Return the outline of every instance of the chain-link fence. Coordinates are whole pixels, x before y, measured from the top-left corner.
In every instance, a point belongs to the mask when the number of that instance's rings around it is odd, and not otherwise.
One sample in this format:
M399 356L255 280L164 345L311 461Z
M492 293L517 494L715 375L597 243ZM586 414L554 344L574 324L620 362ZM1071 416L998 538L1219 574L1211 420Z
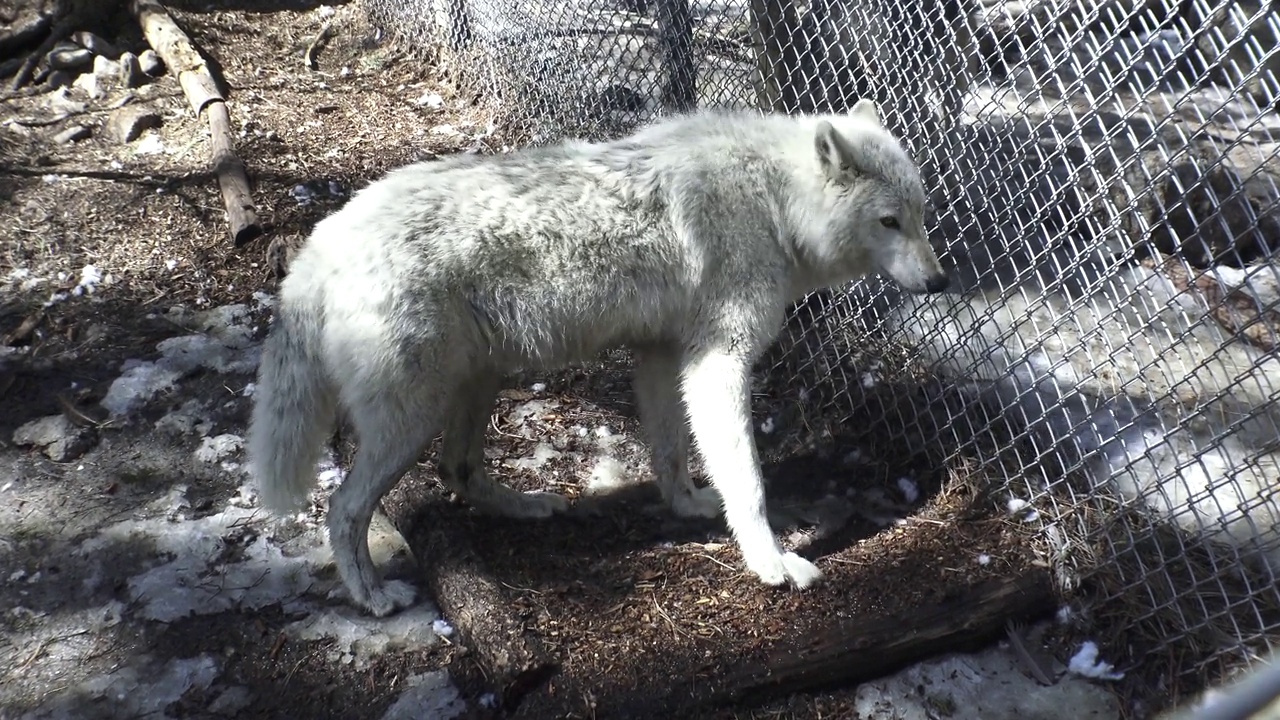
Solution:
M867 282L799 304L775 361L805 393L804 402L837 418L867 411L867 347L897 348L929 369L918 407L882 403L879 420L911 447L930 444L973 459L1000 476L1000 493L1032 502L1061 583L1087 597L1094 627L1106 629L1130 670L1156 666L1160 693L1212 680L1222 668L1245 666L1270 649L1280 623L1280 503L1280 362L1278 358L1280 194L1280 13L1261 0L419 0L365 0L372 17L464 75L516 143L614 136L665 112L700 106L760 107L785 112L846 109L859 97L872 96L922 164L937 212L931 230L955 277L951 294L907 297L886 282Z

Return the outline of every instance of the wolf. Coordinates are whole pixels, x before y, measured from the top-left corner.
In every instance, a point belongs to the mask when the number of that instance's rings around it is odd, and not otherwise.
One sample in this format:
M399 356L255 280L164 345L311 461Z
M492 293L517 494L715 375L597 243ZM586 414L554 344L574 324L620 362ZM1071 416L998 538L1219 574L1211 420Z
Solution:
M633 385L657 483L670 510L679 516L724 517L748 569L767 585L806 588L822 577L816 565L781 546L767 522L761 471L751 425L750 370L783 326L787 306L808 293L882 271L911 293L941 293L949 281L924 231L925 195L918 169L898 140L883 127L876 104L864 99L842 115L793 116L703 110L658 120L625 137L607 142L572 141L495 156L459 156L401 167L354 194L343 208L319 222L292 261L263 350L248 437L248 466L265 508L282 513L298 508L315 482L317 458L339 412L347 413L358 444L350 473L330 497L326 523L337 570L355 605L379 617L413 604L416 591L408 582L382 580L369 555L367 531L380 501L438 435L442 440L435 466L443 485L480 511L521 518L545 518L568 509L566 498L549 492L521 492L488 477L482 452L486 423L504 375L516 369L552 369L596 357L605 349L628 346L636 361ZM709 475L710 487L699 488L689 478L690 437Z

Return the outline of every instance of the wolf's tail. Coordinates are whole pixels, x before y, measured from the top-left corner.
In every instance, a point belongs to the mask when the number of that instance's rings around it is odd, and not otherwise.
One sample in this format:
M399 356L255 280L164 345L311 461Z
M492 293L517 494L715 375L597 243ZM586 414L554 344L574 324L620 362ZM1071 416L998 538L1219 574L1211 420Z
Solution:
M303 292L285 300L283 291L271 332L264 343L247 443L248 469L256 482L263 508L281 515L297 510L317 481L315 469L326 436L332 429L336 412L336 391L326 372L321 353L324 313L322 304L313 292Z

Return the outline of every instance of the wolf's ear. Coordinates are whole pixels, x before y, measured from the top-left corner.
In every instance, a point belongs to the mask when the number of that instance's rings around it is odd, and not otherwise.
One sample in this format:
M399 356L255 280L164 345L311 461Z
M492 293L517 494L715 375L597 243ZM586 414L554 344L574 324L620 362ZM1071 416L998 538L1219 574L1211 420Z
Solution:
M879 114L878 107L873 100L867 98L863 98L855 102L850 111L851 115L865 119L878 125L883 126Z
M815 147L819 164L826 176L833 181L846 181L860 172L856 160L856 152L852 144L828 120L820 120L817 126L815 136Z

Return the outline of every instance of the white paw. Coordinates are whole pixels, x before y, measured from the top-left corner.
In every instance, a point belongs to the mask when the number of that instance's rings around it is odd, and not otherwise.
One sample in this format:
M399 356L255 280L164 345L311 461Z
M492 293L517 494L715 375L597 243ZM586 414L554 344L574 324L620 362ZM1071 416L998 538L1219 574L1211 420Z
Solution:
M804 589L812 585L822 577L822 571L812 563L793 552L771 554L762 558L747 558L747 567L758 576L763 583L772 586L777 586L788 583L798 589Z
M683 518L716 518L720 516L722 509L722 502L720 494L712 486L691 488L688 492L682 490L676 491L670 500L671 509L676 516Z
M385 617L400 609L406 608L412 605L416 597L416 589L409 583L398 580L390 580L369 590L366 601L361 604L372 614L377 617Z

